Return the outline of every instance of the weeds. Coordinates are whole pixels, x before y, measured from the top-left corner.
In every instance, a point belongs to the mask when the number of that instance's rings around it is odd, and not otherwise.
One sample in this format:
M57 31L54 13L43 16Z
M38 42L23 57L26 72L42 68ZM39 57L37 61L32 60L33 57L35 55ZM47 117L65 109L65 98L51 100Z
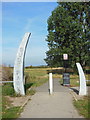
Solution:
M4 118L8 118L6 119L9 120L9 118L16 118L20 115L19 114L21 110L19 105L19 107L14 107L12 106L10 101L5 97L3 97L3 101L2 106L3 104L2 111L2 116L3 120Z
M13 84L11 83L7 83L3 85L2 88L2 95L6 96L7 95L11 96L15 96L15 92L13 86Z
M78 109L79 113L85 117L86 118L90 118L90 97L87 96L82 99L77 101L74 100L74 104L77 109Z

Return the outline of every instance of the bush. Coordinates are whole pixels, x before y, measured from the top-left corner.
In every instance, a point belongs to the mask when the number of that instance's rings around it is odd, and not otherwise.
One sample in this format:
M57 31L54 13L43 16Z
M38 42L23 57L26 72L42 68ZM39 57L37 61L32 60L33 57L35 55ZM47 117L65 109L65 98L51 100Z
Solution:
M26 95L34 95L36 91L35 90L31 88L31 89L26 91Z
M86 75L87 74L90 74L90 70L85 70Z
M84 98L77 101L74 100L74 104L77 109L78 109L79 113L85 117L85 118L90 118L90 97L89 96L85 96ZM89 120L90 119L88 119L88 120Z
M2 81L12 81L13 77L12 69L10 67L2 66Z

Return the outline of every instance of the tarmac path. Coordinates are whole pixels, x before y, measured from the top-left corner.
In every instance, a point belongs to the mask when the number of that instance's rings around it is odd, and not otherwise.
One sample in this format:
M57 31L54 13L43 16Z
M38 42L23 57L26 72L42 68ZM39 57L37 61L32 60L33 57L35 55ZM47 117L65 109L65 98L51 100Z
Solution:
M70 89L67 87L61 86L59 82L59 79L56 79L55 77L54 82L54 90L53 95L49 95L48 88L48 82L37 88L36 89L37 92L32 97L30 101L29 100L27 104L24 108L24 111L21 113L20 118L81 118L83 117L79 115L77 111L73 105L73 98L71 94L70 93Z

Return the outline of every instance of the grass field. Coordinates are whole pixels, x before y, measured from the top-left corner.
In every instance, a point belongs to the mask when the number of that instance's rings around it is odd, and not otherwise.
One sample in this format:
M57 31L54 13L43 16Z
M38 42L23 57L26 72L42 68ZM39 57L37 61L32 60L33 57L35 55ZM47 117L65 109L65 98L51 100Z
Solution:
M31 83L32 83L32 86L36 87L41 85L47 81L48 79L47 68L43 69L45 68L36 68L32 69L25 69L26 80L26 84Z
M28 68L30 69L25 69L25 77L26 81L25 86L26 95L33 95L35 92L33 88L36 87L41 85L48 81L48 70L51 70L51 68ZM3 99L3 103L2 101L3 107L3 118L17 118L19 114L21 111L20 112L20 107L15 107L11 106L11 104L9 100L4 97L7 96L15 96L13 97L17 96L14 91L13 87L14 86L10 83L5 85L2 87ZM73 86L79 86L79 76L75 74L74 75L70 75L70 85ZM53 74L53 78L60 78L60 85L63 81L62 78L62 74ZM81 104L81 103L79 100L76 104L75 102L75 106L78 108L80 108L76 106L82 105ZM86 105L85 103L87 103L87 98L86 100L86 97L85 100L86 102L84 103L82 104L85 104L85 106L87 106L87 104ZM87 80L88 79L88 75L86 75ZM90 81L89 83L86 84L89 85L90 85ZM32 89L29 90L29 88L32 88ZM79 109L80 111L82 110L80 109ZM84 110L87 111L87 109ZM86 113L85 116L87 116ZM84 109L85 107L83 107L83 108ZM16 115L13 114L15 113ZM8 107L9 106L11 107Z

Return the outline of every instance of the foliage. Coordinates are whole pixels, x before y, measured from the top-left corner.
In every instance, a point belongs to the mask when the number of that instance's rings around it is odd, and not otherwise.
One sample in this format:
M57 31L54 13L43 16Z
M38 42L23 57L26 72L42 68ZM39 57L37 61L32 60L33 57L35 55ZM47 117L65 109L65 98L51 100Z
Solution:
M48 66L46 65L34 66L30 65L32 66L28 66L24 68L28 69L33 68L33 69L36 68L48 68Z
M47 74L47 70L46 67L43 71L42 68L38 68L40 69L29 69L27 70L26 68L25 73L25 78L26 82L24 88L25 86L25 92L28 93L28 89L33 86L39 86L46 82L48 80L47 77L49 76L44 76ZM12 83L6 83L2 85L2 95L7 96L7 95L12 96L19 96L21 95L17 95L14 90L13 85ZM32 91L33 91L32 89L29 93L31 92L32 95Z
M5 96L18 97L22 96L20 94L16 94L14 88L13 89L13 84L9 83L5 84L2 86L2 95ZM32 93L35 93L34 90L29 90L31 91L27 90L34 84L33 83L29 83L25 84L24 88L25 86L25 90L26 96L27 94L32 95Z
M34 95L36 91L32 88L29 90L27 90L26 94L29 95Z
M48 43L49 51L46 52L47 56L47 57L45 60L49 67L50 66L55 66L55 67L59 66L63 66L63 59L62 57L64 53L67 53L69 56L69 62L68 60L69 67L74 67L76 62L80 62L83 66L88 65L89 65L90 54L89 56L90 49L89 48L90 44L89 40L90 34L89 30L90 26L90 16L89 18L90 11L90 7L87 1L87 3L71 2L73 3L67 2L62 3L64 2L59 2L58 5L55 10L52 11L52 15L49 18L47 22L48 24L48 35L46 40Z
M32 69L25 69L26 83L25 87L26 89L26 95L33 95L35 92L34 87L40 86L41 85L46 82L47 82L48 78L48 73L47 75L48 70L52 70L51 69L51 68L34 68L36 69L30 68ZM7 118L9 120L9 118L13 118L11 117L16 118L19 114L17 113L20 113L20 109L19 108L21 107L14 107L10 104L12 103L10 102L3 96L6 95L14 96L13 85L10 83L6 83L8 84L4 84L2 87L3 99L2 108L3 106L3 118ZM73 84L75 87L76 82L75 84L74 81L75 83L78 79L78 76L76 75L71 75L71 79L73 80L75 79L75 81L74 80ZM54 73L53 78L59 77L57 78L60 78L61 80L62 76L61 74L55 74ZM89 75L86 75L86 79L88 76ZM53 68L52 69L56 69L57 68Z
M2 81L12 81L13 80L13 76L12 69L10 67L2 66Z
M73 69L69 68L65 69L66 68L58 69L57 68L55 69L47 70L49 74L51 72L53 74L62 74L66 71L68 73L73 74L74 73Z

